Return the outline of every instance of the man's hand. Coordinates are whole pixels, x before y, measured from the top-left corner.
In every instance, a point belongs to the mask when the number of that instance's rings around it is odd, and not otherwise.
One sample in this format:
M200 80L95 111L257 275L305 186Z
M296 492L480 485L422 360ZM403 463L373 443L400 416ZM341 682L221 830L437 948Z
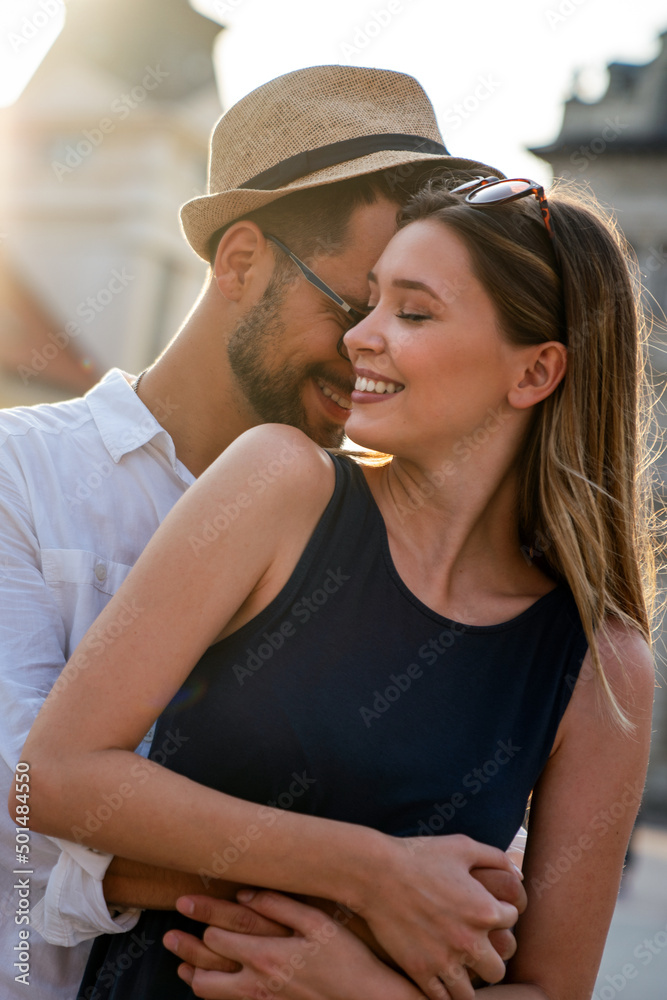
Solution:
M516 870L511 872L493 868L473 868L470 873L475 878L497 899L515 906L520 915L525 911L527 904L527 896L522 882L523 876ZM489 940L502 959L506 962L516 953L516 941L513 931L509 929L500 929L489 932Z
M420 1000L420 992L402 976L388 968L344 925L352 916L339 908L335 920L317 909L275 892L259 891L243 907L199 897L180 900L177 909L191 917L218 924L207 928L203 942L180 932L170 931L165 935L164 944L186 962L177 970L197 996L211 1000L231 1000L243 996L257 996L279 991L283 1000L384 1000ZM237 926L240 933L220 927Z

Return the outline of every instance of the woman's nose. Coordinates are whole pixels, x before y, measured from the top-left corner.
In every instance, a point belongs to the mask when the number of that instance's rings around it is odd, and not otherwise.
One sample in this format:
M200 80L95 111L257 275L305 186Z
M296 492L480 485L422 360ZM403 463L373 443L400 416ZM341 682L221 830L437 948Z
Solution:
M377 331L373 311L346 331L340 342L347 358L350 356L350 351L372 350L379 351L383 349L381 337Z

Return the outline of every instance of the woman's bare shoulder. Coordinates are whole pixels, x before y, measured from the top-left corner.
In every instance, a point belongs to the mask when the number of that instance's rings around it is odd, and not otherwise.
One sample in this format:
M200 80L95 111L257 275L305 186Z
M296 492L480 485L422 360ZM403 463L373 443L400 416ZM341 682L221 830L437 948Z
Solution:
M288 463L298 457L307 459L317 456L327 459L327 452L317 444L302 430L292 425L277 423L264 423L251 428L240 434L222 454L218 460L234 452L242 453L247 456L251 455L258 458L274 455L280 452L285 452L284 461Z
M619 686L622 690L624 685L637 690L648 688L652 691L655 684L655 665L652 651L648 643L637 627L626 624L615 618L609 618L599 636L599 652L601 665L610 684Z
M570 702L562 720L553 750L562 752L567 748L583 754L604 743L609 750L627 740L634 742L645 740L650 735L650 724L655 686L655 666L651 648L639 629L610 617L598 634L598 646L600 665L605 680L594 666L590 648L586 654ZM605 685L611 690L619 708L630 724L629 728L623 727L615 715Z
M616 618L609 618L598 634L600 665L605 678L619 706L633 724L644 722L651 715L655 686L655 665L652 651L648 643L637 627L625 623ZM596 678L597 695L600 696L603 683L600 678Z
M250 429L239 436L202 475L196 486L211 497L223 496L227 501L247 509L258 499L265 512L272 509L285 511L285 505L290 504L303 511L320 506L327 501L333 490L335 479L335 467L327 452L296 427L280 424L264 424Z

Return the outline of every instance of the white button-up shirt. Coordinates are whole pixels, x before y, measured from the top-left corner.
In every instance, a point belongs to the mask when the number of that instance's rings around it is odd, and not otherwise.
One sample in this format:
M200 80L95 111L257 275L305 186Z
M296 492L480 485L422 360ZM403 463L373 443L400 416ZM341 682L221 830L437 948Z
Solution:
M157 420L176 408L168 399L159 402L155 418L143 405L120 370L114 369L81 400L0 411L0 772L2 803L6 801L23 743L43 701L75 647L122 582L163 518L194 478L176 457L173 442ZM100 933L127 931L138 918L135 910L112 919L103 897L102 881L110 856L30 832L28 864L20 862L23 826L14 822L3 805L0 811L0 995L3 999L30 996L31 1000L74 1000L89 951L88 939ZM30 923L22 922L28 899ZM29 945L19 934L27 929Z

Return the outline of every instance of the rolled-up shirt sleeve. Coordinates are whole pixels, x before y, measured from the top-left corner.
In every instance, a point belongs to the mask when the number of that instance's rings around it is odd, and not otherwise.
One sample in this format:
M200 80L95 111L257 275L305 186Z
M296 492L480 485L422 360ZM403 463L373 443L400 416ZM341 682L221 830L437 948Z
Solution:
M95 937L101 933L114 934L131 930L138 921L141 910L128 908L115 913L111 912L104 900L102 883L112 855L96 852L83 846L65 841L56 841L60 849L58 860L50 875L44 896L33 909L31 924L45 940L52 944L64 946L72 946Z

